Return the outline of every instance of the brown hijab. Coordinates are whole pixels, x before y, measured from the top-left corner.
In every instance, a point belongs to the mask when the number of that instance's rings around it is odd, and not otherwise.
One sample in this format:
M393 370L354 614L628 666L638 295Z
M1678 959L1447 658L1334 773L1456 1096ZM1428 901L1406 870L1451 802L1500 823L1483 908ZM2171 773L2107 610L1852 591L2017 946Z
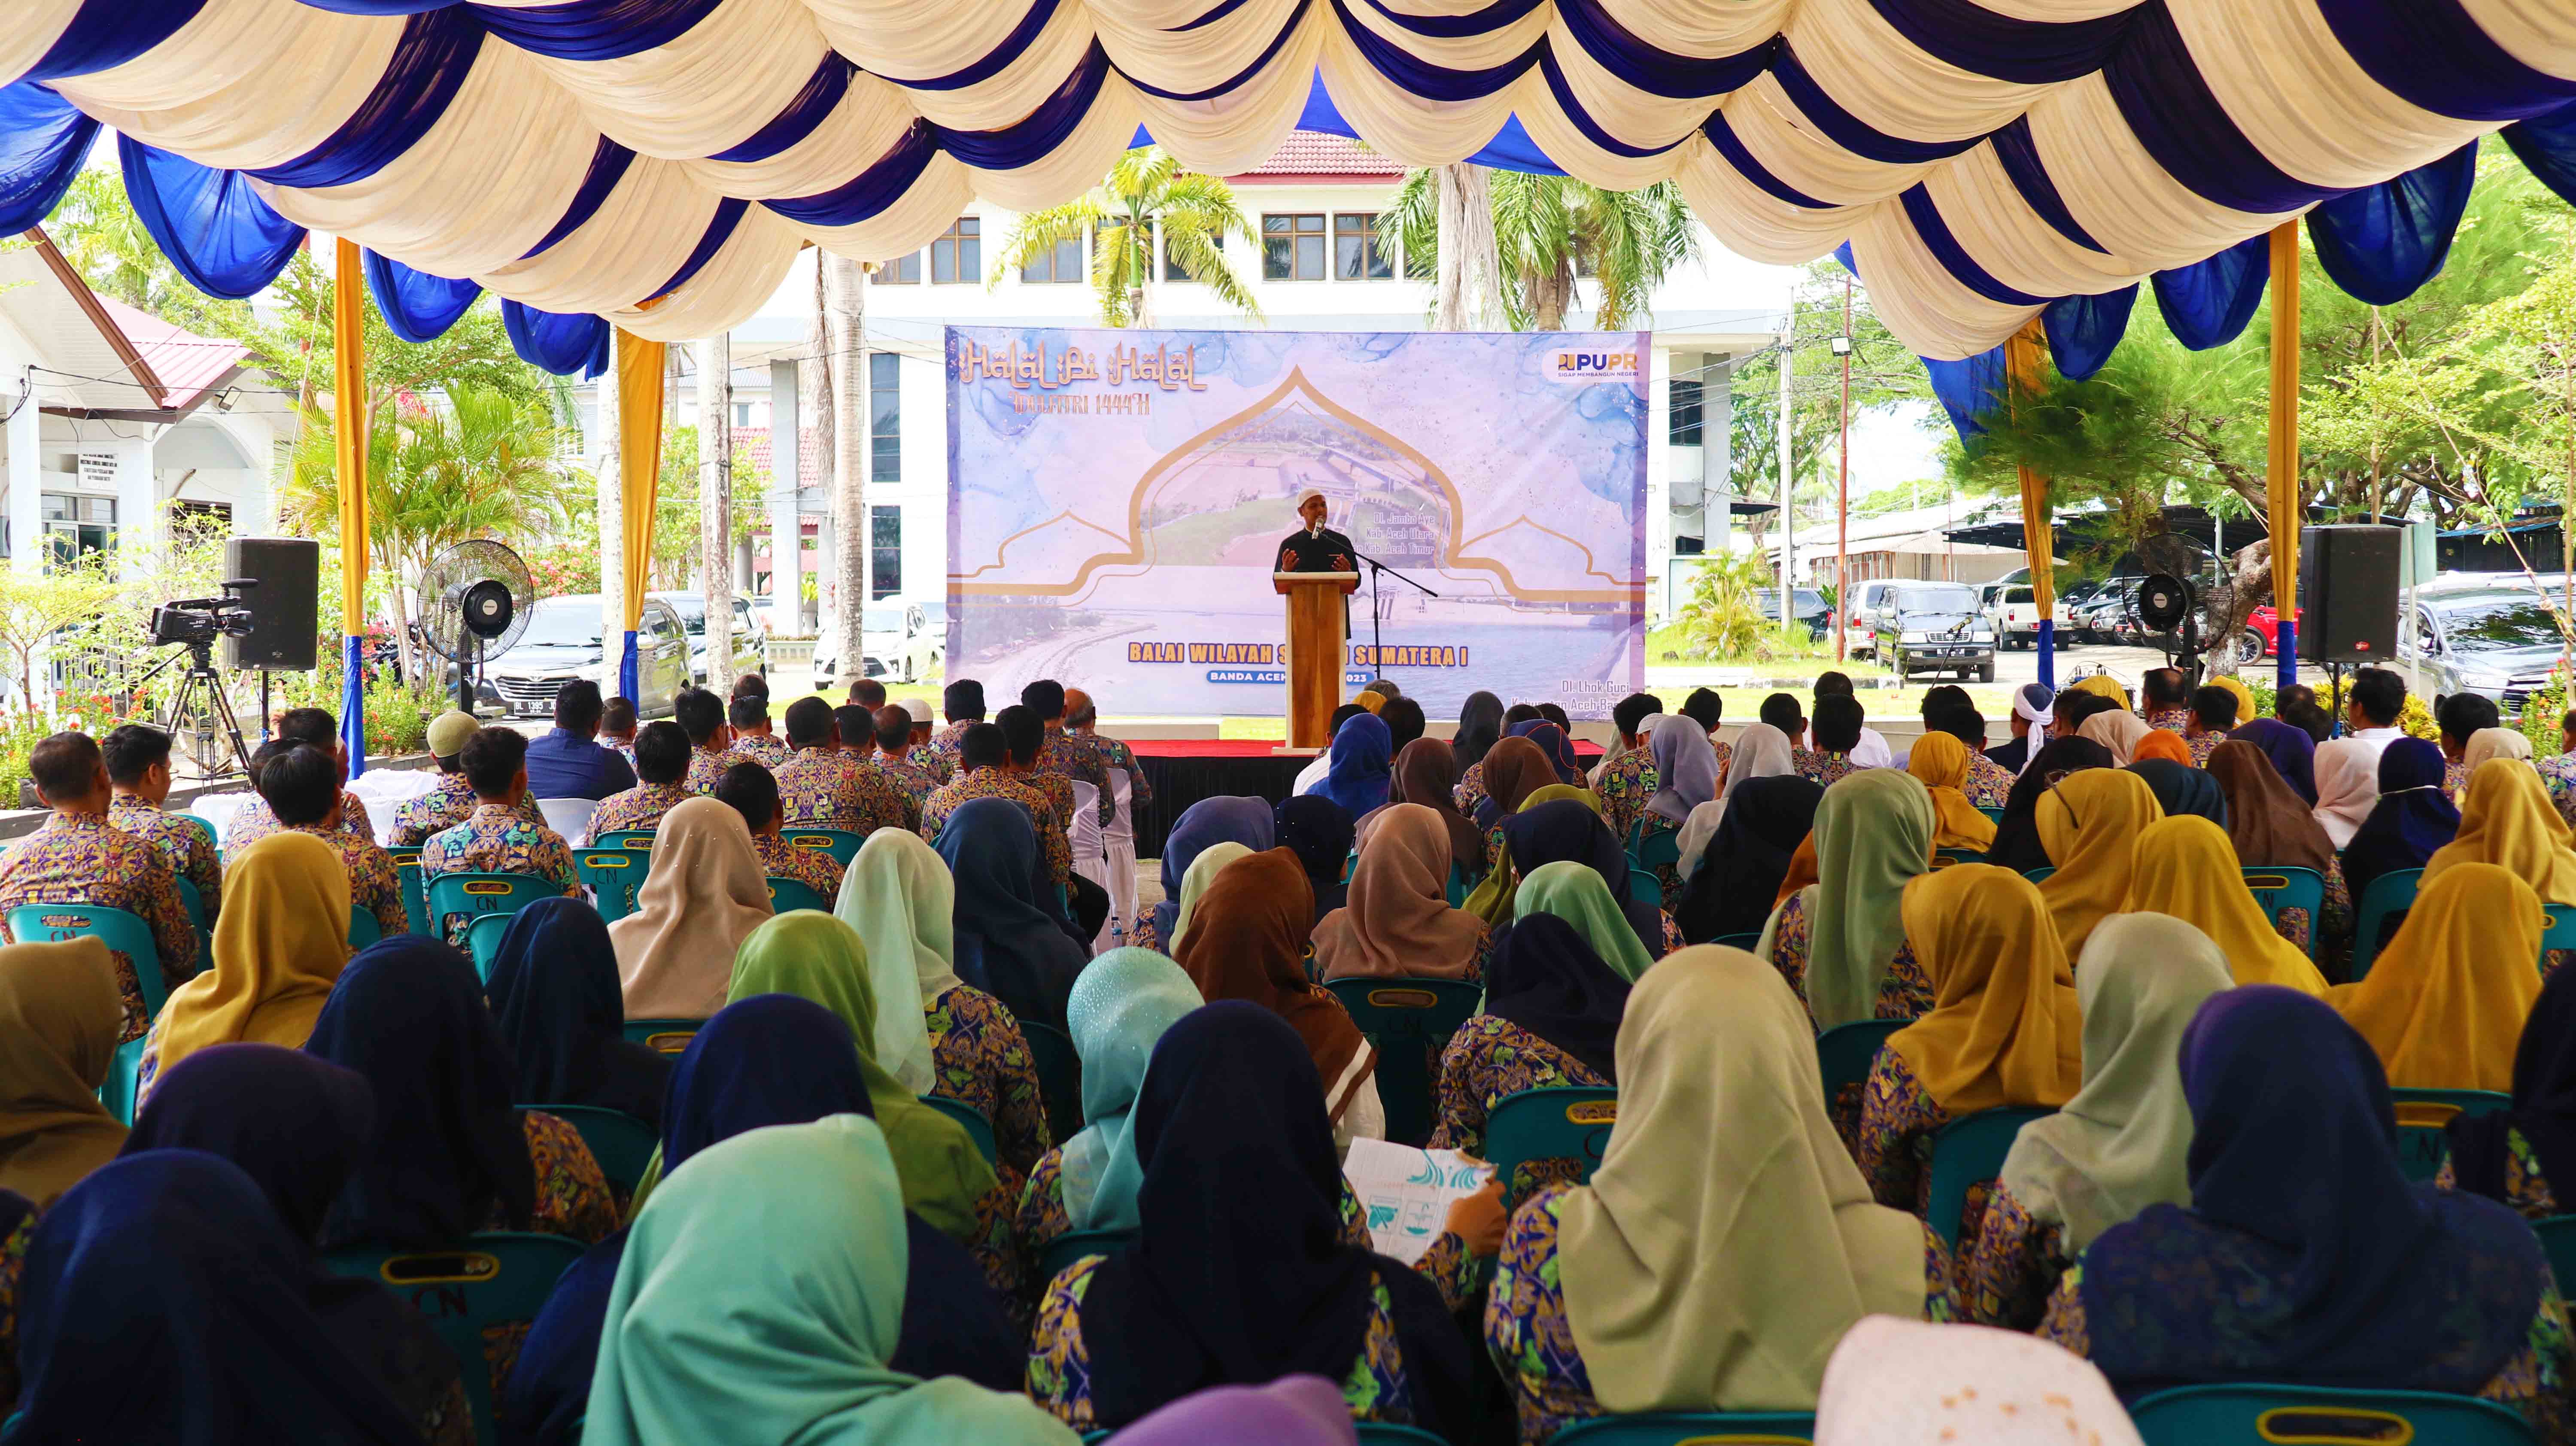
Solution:
M1517 812L1531 791L1560 781L1553 762L1545 751L1525 738L1504 738L1488 752L1482 764L1482 781L1493 811L1489 814L1486 806L1479 806L1477 822L1487 828L1501 816Z
M2252 867L2304 867L2324 873L2333 857L2332 844L2310 809L2259 748L2250 742L2232 739L2218 744L2205 767L2221 787L2227 801L2228 835L2241 865Z
M1175 957L1208 1003L1231 998L1258 1003L1286 1020L1304 1043L1326 1089L1328 1115L1337 1122L1374 1066L1343 1080L1354 1058L1369 1047L1344 1007L1329 992L1308 982L1302 958L1313 922L1314 892L1294 851L1276 847L1227 864L1197 903L1192 926Z
M1395 757L1388 804L1409 803L1425 807L1437 814L1447 830L1452 860L1468 869L1471 877L1482 869L1485 850L1484 834L1455 806L1454 790L1460 773L1453 750L1446 742L1425 736L1411 741ZM1379 815L1373 814L1362 825L1366 829Z
M115 1158L128 1132L94 1096L108 1076L117 1048L121 1017L117 977L108 949L93 937L54 943L22 943L0 948L0 1187L24 1196L41 1211L93 1169Z
M1475 960L1487 932L1481 919L1447 903L1446 885L1450 870L1448 843L1440 818L1427 806L1398 803L1384 809L1361 854L1348 891L1347 905L1328 914L1313 930L1315 957L1326 979L1353 977L1463 977Z

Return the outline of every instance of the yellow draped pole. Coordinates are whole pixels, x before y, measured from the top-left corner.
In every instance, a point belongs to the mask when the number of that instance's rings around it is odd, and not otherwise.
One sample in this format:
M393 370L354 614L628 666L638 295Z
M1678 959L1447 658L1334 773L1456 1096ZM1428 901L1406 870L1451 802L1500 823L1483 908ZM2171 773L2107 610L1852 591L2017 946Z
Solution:
M2299 538L2304 519L2299 480L2300 266L2299 222L2292 220L2275 227L2270 234L2270 380L2268 454L2266 485L2278 654L2276 686L2287 689L2297 678L2296 635Z
M2018 469L2026 552L2038 621L2033 642L2037 652L2037 679L2042 685L2055 688L2053 621L2054 601L2052 480L2024 463ZM2041 320L2034 315L2004 344L2011 406L2018 408L2023 400L2036 394L2043 381L2041 369L2047 348Z
M665 377L665 343L642 339L621 329L616 332L615 364L618 370L620 480L622 485L624 632L619 677L622 696L640 700L638 636L649 576L660 460Z
M346 237L337 239L334 266L334 358L333 413L340 529L344 685L339 726L351 777L362 773L365 765L364 619L369 540L368 515L368 422L364 380L364 294L360 247Z

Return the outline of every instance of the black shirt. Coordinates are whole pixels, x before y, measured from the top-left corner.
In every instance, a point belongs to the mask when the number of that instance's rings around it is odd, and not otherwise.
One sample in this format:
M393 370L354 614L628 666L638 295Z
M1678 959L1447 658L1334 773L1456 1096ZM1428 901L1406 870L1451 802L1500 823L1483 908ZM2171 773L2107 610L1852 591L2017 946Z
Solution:
M1312 536L1302 527L1285 537L1279 545L1277 564L1274 570L1280 572L1356 572L1355 549L1346 536L1328 528Z

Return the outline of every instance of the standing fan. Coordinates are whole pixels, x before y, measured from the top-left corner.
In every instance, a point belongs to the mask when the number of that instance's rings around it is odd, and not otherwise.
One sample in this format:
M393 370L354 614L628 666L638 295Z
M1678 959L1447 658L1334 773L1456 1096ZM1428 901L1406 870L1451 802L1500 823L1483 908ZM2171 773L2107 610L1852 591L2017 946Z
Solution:
M452 545L427 565L418 584L424 640L432 651L458 665L458 707L469 714L475 712L475 686L485 655L512 647L527 628L535 598L532 578L523 560L512 549L494 540L478 539Z

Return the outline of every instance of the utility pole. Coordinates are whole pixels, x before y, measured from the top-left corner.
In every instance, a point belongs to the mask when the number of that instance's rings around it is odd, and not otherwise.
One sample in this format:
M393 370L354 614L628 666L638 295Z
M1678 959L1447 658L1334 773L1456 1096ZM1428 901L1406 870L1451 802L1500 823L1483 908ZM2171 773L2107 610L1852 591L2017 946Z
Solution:
M1780 602L1779 623L1784 630L1794 625L1795 530L1792 425L1792 393L1796 296L1793 284L1781 331L1778 370L1777 458L1782 530L1782 564L1778 581ZM1833 623L1839 631L1841 603L1838 598Z
M701 589L705 611L706 685L721 696L728 694L734 680L731 629L734 564L730 484L731 464L731 358L729 334L720 333L701 342L697 383L700 451Z
M1843 610L1848 593L1848 510L1851 352L1852 344L1852 282L1848 271L1845 276L1842 334L1835 339L1833 349L1841 357L1841 394L1838 451L1838 503L1836 572L1838 613ZM1846 660L1847 629L1837 626L1835 652L1837 662Z

